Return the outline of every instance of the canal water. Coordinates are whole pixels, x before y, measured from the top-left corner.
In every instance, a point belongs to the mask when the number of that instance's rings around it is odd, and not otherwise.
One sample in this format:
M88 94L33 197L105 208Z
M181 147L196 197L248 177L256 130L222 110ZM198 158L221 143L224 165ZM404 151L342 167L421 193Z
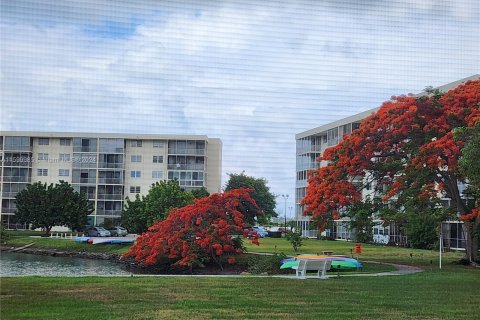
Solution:
M0 252L0 276L90 276L127 275L130 273L125 270L122 264L106 260L97 260L66 257L57 257L7 252Z

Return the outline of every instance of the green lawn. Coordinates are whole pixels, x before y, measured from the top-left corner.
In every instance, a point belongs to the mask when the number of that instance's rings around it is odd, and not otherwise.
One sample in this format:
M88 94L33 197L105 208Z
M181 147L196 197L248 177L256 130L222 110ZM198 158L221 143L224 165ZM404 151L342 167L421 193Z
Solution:
M438 271L438 252L434 251L363 245L363 252L358 258L362 261L375 260L385 262L411 264L425 268L424 272L405 276L365 277L343 277L326 280L310 279L304 280L269 277L139 277L84 277L80 278L54 277L24 277L0 279L1 306L0 319L209 319L429 319L473 319L478 317L478 289L480 285L480 270L452 264L463 255L452 251L443 255L444 268ZM17 246L35 242L35 246L68 250L95 250L99 252L125 252L129 247L81 244L68 240L16 237L9 242ZM338 254L349 255L354 246L352 242L307 240L300 249L301 253L321 253L328 250ZM286 239L266 239L260 241L260 246L254 246L245 241L249 251L294 254L290 244ZM365 264L370 272L385 271L385 266Z
M343 277L339 279L319 280L315 279L303 280L294 279L238 277L234 278L186 277L66 278L51 278L29 277L1 279L1 319L198 319L387 319L475 319L478 315L478 289L480 285L480 271L459 267L454 271L431 271L405 276L373 277Z
M354 257L361 261L368 260L373 261L414 265L424 268L438 267L439 261L439 252L436 250L425 250L375 245L370 245L362 244L362 253L359 255L353 253ZM333 251L333 254L350 256L355 246L354 242L305 239L298 253L309 254L322 254L323 251ZM244 240L248 251L253 252L282 252L289 255L295 255L292 246L286 239L280 238L262 238L259 246L253 245L250 241ZM463 253L459 252L446 252L442 254L442 261L443 267L452 267L452 263L462 258Z
M439 252L436 250L426 250L362 244L362 255L352 254L361 261L373 261L413 265L425 268L438 268L439 260ZM97 252L117 254L122 254L128 251L130 245L127 244L123 245L99 244L95 245L84 243L78 243L72 240L23 236L17 234L7 242L7 245L18 247L33 243L32 248L57 249L64 251L78 251ZM353 242L305 239L298 253L320 254L324 251L333 251L334 254L350 256L355 245ZM291 245L285 238L262 238L259 246L253 245L249 240L245 239L244 244L249 252L270 253L284 253L288 255L296 255ZM444 268L455 268L452 263L459 260L464 254L460 252L446 252L442 254L442 264ZM388 268L366 264L367 268L366 272L378 272L391 270Z

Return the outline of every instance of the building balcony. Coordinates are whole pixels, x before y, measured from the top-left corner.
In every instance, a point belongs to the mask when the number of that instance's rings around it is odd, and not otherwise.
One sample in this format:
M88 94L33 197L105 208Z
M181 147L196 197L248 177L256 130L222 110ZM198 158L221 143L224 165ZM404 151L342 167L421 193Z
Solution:
M10 176L9 176L4 176L3 178L3 182L20 182L27 183L31 182L31 178L29 177Z
M205 149L201 149L185 148L168 148L168 154L171 155L205 155Z
M123 185L123 179L119 178L98 178L98 184L118 184Z
M102 209L98 209L95 211L95 215L99 215L116 216L121 216L122 210L112 210Z
M98 169L107 169L111 168L116 169L123 169L124 167L124 163L104 163L100 162L98 165Z
M2 210L2 214L13 214L15 213L17 209L15 208L3 208L2 206L1 212Z
M73 178L72 184L73 183L79 184L77 183L84 184L96 184L96 178Z
M168 170L191 170L204 171L205 169L205 165L203 164L168 164L167 167Z

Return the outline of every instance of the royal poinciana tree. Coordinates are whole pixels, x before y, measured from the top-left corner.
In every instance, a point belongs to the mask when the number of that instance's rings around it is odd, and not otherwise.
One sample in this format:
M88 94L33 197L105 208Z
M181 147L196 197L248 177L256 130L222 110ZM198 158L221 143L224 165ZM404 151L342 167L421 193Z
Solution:
M262 214L255 202L250 195L253 189L236 189L222 194L218 193L199 199L195 200L194 204L171 210L165 221L160 221L149 227L147 232L142 234L126 255L128 257L132 257L143 266L152 266L164 264L180 267L187 267L191 268L204 265L210 262L214 262L221 266L224 259L229 263L235 263L234 255L243 254L242 237L248 237L248 231L245 227L244 217L247 203L249 208L257 207L256 214ZM254 235L251 239L253 243L258 244L258 235Z
M405 96L394 97L389 101L385 102L378 111L362 121L359 128L346 137L337 145L326 150L320 160L326 160L329 164L311 172L306 195L302 202L306 205L306 214L310 214L322 226L329 217L338 217L338 212L362 201L362 191L369 183L375 186L374 194L382 196L382 200L399 208L408 203L438 202L439 192L451 199L451 204L461 219L465 222L466 240L466 258L471 262L479 260L478 254L480 210L474 206L475 201L465 201L465 197L461 193L457 182L465 182L466 178L458 165L465 142L461 137L454 139L454 132L460 128L476 127L480 120L480 81L470 81L443 94L432 90L427 90L426 95L421 97Z

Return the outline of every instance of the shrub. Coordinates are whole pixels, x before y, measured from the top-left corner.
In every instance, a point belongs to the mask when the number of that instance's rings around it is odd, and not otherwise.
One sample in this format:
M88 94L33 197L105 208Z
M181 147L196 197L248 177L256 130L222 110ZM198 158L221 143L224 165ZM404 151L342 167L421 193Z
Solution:
M253 254L248 257L247 266L247 271L253 274L263 274L261 273L275 274L282 273L282 269L280 271L281 261L286 258L286 255L282 253L278 254L276 253L272 255L259 255Z
M299 247L303 246L302 245L303 238L302 238L301 234L302 233L289 231L286 235L287 240L291 243L294 250L296 252L298 251Z
M4 243L10 239L11 235L7 232L5 226L0 224L0 242L3 243Z

